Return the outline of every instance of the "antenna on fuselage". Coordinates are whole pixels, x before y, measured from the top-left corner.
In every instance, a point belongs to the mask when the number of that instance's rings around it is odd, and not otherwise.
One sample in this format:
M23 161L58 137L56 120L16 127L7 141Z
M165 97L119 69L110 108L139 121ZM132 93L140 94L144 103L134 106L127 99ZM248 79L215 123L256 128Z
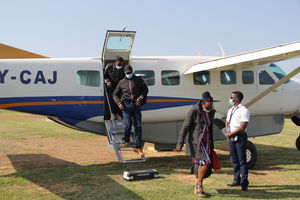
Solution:
M198 56L202 56L202 54L197 50L199 49L195 49L196 52Z
M219 47L221 52L222 57L225 57L225 52L220 42L218 42Z

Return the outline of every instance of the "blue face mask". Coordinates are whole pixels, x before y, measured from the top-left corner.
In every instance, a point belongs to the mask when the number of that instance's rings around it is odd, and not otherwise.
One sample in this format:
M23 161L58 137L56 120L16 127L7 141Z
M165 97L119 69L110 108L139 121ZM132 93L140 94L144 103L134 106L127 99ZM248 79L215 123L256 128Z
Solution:
M233 99L229 99L229 103L230 105L234 105L235 101L234 103Z
M118 70L122 69L122 66L120 66L116 65L116 67Z
M127 79L131 79L133 77L133 73L129 73L131 74L125 74Z

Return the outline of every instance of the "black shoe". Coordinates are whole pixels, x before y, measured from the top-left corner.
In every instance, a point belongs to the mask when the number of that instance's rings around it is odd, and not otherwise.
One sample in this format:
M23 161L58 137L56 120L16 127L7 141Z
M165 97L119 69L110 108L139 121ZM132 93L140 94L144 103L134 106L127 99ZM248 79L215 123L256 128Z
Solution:
M232 187L240 186L240 183L238 182L234 182L230 184L227 184L227 186Z
M242 192L243 191L247 191L248 189L248 185L244 185L242 186L241 187Z

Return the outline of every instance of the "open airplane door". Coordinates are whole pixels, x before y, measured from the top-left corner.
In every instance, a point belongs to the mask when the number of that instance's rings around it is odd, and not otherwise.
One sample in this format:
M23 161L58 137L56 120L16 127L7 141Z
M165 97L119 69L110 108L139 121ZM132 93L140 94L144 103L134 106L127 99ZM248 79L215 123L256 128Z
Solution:
M122 57L124 60L124 65L129 64L129 60L131 51L132 49L133 43L136 33L135 31L122 31L108 30L106 34L101 59L102 59L103 69L104 70L108 63L113 63L117 57ZM111 112L110 103L107 101L113 101L112 98L107 98L107 92L106 88L104 88L104 120L109 120L111 117ZM106 87L105 83L104 86L105 87Z
M136 33L135 31L122 31L108 30L106 34L102 53L102 57L103 67L104 67L109 63L114 62L114 60L118 57L122 57L124 60L124 64L128 64L130 55L132 49L133 43Z

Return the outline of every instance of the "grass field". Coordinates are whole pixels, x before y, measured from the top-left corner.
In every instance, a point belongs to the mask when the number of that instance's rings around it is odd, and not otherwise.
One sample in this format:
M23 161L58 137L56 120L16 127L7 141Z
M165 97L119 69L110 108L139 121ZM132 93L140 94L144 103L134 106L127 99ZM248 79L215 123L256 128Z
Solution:
M14 199L100 199L106 200L123 199L135 199L139 200L146 199L152 200L161 199L199 199L193 192L195 181L194 176L189 174L191 165L190 158L183 153L171 152L152 152L146 149L152 144L146 144L145 152L148 159L146 163L132 164L121 164L117 162L114 153L108 150L106 137L81 132L66 128L51 121L47 121L45 117L0 110L0 200L5 199L9 200ZM226 184L232 182L232 171L229 160L227 143L223 140L216 143L217 152L221 161L222 170L213 173L203 184L210 199L300 199L300 153L295 146L295 141L300 133L300 129L287 119L283 132L277 135L255 138L250 140L255 144L258 151L258 161L256 167L249 174L250 186L248 192L241 192L239 188L228 188ZM144 169L153 168L159 171L161 178L150 180L127 182L122 179L123 170Z

